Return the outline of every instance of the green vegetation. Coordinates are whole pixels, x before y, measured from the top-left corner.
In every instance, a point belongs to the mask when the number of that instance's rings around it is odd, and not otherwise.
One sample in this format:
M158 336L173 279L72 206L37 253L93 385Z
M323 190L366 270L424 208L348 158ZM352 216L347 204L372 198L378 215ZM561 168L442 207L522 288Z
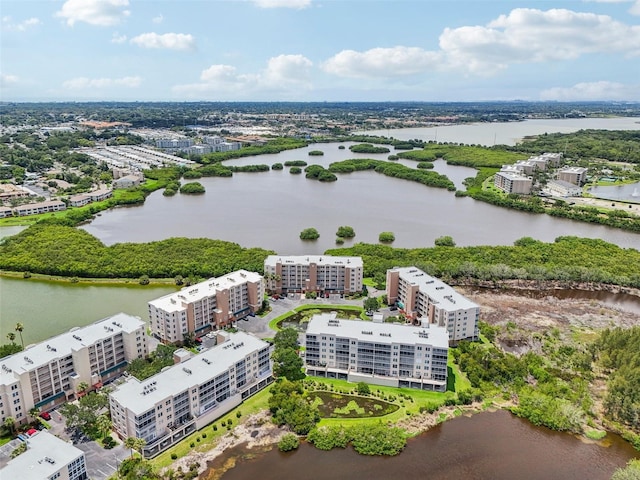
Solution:
M300 443L299 437L294 434L290 433L284 435L279 442L278 445L279 450L283 452L287 452L298 448Z
M185 171L184 170L183 177L185 179L198 179L202 177L202 175L200 171L194 169L190 169Z
M364 275L383 284L387 269L397 266L417 266L427 273L444 279L444 281L470 283L486 280L497 285L503 280L524 280L535 281L539 287L548 281L555 281L562 285L572 286L577 282L590 284L601 283L640 287L640 273L637 267L640 263L640 251L633 249L624 249L601 240L566 236L557 238L552 244L525 238L515 242L515 246L479 246L473 247L401 249L384 245L359 243L347 248L330 249L325 254L363 257Z
M361 144L351 145L348 149L354 153L380 154L388 153L391 151L385 147L378 147L373 145L369 143L365 143Z
M127 372L141 381L158 373L165 367L174 365L173 354L177 347L167 345L159 344L156 350L143 359L134 359L127 367Z
M509 151L503 146L490 147L470 146L465 146L450 144L426 144L423 150L415 150L398 153L399 158L409 159L421 162L425 161L428 162L441 158L451 165L459 165L471 167L490 167L499 168L505 164L511 164L521 160L526 160L529 156L522 153Z
M268 402L270 410L272 414L274 423L281 425L287 425L295 433L301 435L306 435L312 430L320 418L317 407L309 403L304 395L304 389L301 381L291 382L285 379L279 379L270 389L271 396Z
M367 297L363 302L364 310L367 312L374 312L378 310L379 306L378 299L374 297Z
M418 170L410 168L400 164L390 163L382 160L366 159L351 159L330 164L329 171L336 173L350 173L355 171L372 170L376 172L390 177L403 179L417 182L427 186L445 188L451 191L455 190L454 184L445 176L432 171Z
M302 169L299 167L291 167L289 171L290 174L300 174L302 173Z
M240 268L258 272L262 272L264 259L273 252L257 248L243 248L236 244L219 240L176 238L147 243L121 243L107 247L91 235L70 225L68 221L54 219L40 222L8 239L0 246L0 269L21 272L25 271L44 274L86 278L138 278L144 274L152 278L172 278L178 275L185 277L206 277L219 276Z
M111 424L107 416L101 414L108 411L108 395L106 391L99 392L92 392L82 395L78 402L72 403L65 403L59 409L60 413L66 418L66 424L68 429L75 429L95 440L104 437L105 433L111 428Z
M233 172L243 172L248 173L261 172L265 172L270 171L270 167L265 164L259 164L255 165L233 166L228 166L229 170Z
M340 226L336 232L336 236L342 238L354 238L355 236L355 232L352 226Z
M286 161L284 162L284 166L291 167L305 167L308 165L306 161L302 160L294 160L292 161Z
M0 358L4 358L4 357L18 353L23 349L21 345L17 344L10 338L10 343L6 344L0 345ZM6 336L9 337L9 335L13 335L15 340L15 335L12 331Z
M272 355L273 363L273 372L275 377L284 378L291 382L295 382L304 379L306 375L303 370L303 363L302 359L298 354L297 331L292 328L286 328L277 332L274 338L274 350Z
M315 240L319 238L320 236L319 232L315 228L311 227L312 228L307 228L302 231L301 232L299 236L301 240Z
M309 321L309 320L313 315L327 311L337 311L342 313L342 317L346 316L346 312L354 312L349 318L362 318L363 310L361 307L350 305L338 305L316 304L306 304L295 308L291 311L272 319L269 323L269 329L278 331L282 322L298 315L302 316L301 322Z
M309 151L308 154L310 156L323 156L324 154L324 152L319 150L311 150L313 151Z
M381 423L376 425L356 425L350 429L351 443L355 451L363 455L384 455L391 456L399 454L404 448L406 444L406 434L402 429L395 427L391 427Z
M220 164L214 163L200 167L197 171L201 173L202 176L209 177L231 177L233 174L232 170L228 167Z
M381 232L379 235L379 242L384 243L391 243L395 240L395 236L393 232L387 232Z
M631 459L625 468L617 468L610 480L637 480L640 476L640 460L636 459Z
M434 242L435 246L440 247L444 246L447 247L455 247L456 243L455 242L451 236L444 236L436 238Z
M337 180L337 177L330 171L325 169L323 166L314 164L309 166L305 168L306 178L311 179L316 179L322 182L332 182Z
M271 170L283 170L284 168L283 164L281 163L275 163L271 165Z
M344 238L338 237L337 237L335 241L336 245L341 245L345 243L345 242Z
M321 418L369 418L385 416L399 410L399 405L379 399L368 397L369 393L355 395L351 395L326 391L310 391L308 396L318 408ZM362 386L355 390L362 390Z
M205 189L203 185L198 182L190 182L192 183L187 183L181 186L180 189L180 193L183 194L201 194L205 193Z
M250 156L279 153L286 150L301 148L307 146L307 142L299 139L281 137L268 140L267 144L262 146L250 146L244 147L238 150L206 154L196 160L206 165L213 164L228 160Z
M421 169L432 169L434 168L434 164L431 162L419 162L416 166L416 168Z

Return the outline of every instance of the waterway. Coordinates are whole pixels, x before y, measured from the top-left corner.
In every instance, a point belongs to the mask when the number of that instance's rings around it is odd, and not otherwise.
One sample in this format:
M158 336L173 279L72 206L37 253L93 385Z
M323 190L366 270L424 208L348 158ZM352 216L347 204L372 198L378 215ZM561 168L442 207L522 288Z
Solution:
M350 448L322 451L303 443L297 451L283 454L275 448L265 453L257 454L243 447L230 450L210 464L211 468L201 478L207 479L238 480L257 478L264 480L279 480L285 478L308 478L316 480L364 479L373 480L395 478L399 479L470 480L548 480L552 479L573 480L608 480L616 469L625 465L629 459L640 457L640 453L617 436L611 435L600 442L586 442L572 436L537 427L504 411L477 414L471 417L463 417L448 421L409 441L404 451L396 457L371 457L359 455ZM215 477L217 469L231 458L237 458L237 464L220 477Z
M638 183L610 186L597 186L589 188L589 193L598 198L628 202L640 203L640 182L636 182Z
M5 343L7 333L13 330L18 321L24 325L23 337L26 345L44 340L78 326L83 326L120 312L138 316L148 322L148 309L147 302L162 295L175 291L176 287L170 286L110 285L89 285L47 281L15 279L0 277L0 343Z
M536 119L519 122L509 122L481 123L413 128L374 130L359 132L368 135L393 137L402 140L418 139L426 141L449 142L490 146L502 144L514 146L527 136L540 135L547 133L570 133L585 129L622 130L640 130L640 117L615 117L613 118L586 118L564 119Z

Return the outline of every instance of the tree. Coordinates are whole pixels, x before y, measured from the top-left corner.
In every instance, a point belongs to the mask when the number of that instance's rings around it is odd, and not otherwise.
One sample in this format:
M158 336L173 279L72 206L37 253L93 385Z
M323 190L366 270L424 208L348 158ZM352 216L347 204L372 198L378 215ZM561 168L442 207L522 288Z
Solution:
M33 419L37 419L37 418L40 414L40 410L38 407L34 407L29 410L29 417L30 415Z
M319 232L314 228L305 228L300 234L300 239L305 240L315 240L319 238L320 236Z
M336 236L340 238L351 238L355 237L355 233L354 229L350 226L340 226L336 232Z
M290 381L302 380L306 376L302 369L303 365L303 361L294 349L290 348L281 348L275 350L272 356L274 361L273 372L276 377L283 377Z
M7 338L12 344L15 343L16 336L15 333L11 332L10 331L7 335Z
M284 435L278 443L278 447L280 451L285 452L297 449L299 447L300 441L298 436L292 433L289 433Z
M440 246L455 247L456 243L455 242L451 236L443 236L435 239L434 244L435 242L435 246Z
M133 437L127 437L124 442L125 447L130 449L131 453L130 458L134 458L133 457L134 450L136 450L139 444L138 443L139 438Z
M378 299L374 297L368 297L364 300L363 305L366 312L374 312L378 310L379 306Z
M285 328L277 332L274 339L275 350L289 348L296 350L298 347L298 333L295 328L289 327L290 328Z
M24 348L24 344L23 337L22 333L24 329L24 327L22 323L18 322L15 327L15 331L19 333L23 350Z
M356 390L359 395L370 395L370 388L368 384L364 382L359 382L356 387Z
M382 243L391 243L395 240L395 236L393 232L381 232L379 235L379 242Z
M96 427L100 433L100 437L107 436L112 426L112 423L108 416L104 414L100 414L96 419Z
M88 383L83 381L84 382L80 382L77 387L77 391L79 394L83 394L88 390L89 386L89 384Z
M12 435L15 431L15 423L16 423L14 418L9 416L5 418L3 426L8 429Z

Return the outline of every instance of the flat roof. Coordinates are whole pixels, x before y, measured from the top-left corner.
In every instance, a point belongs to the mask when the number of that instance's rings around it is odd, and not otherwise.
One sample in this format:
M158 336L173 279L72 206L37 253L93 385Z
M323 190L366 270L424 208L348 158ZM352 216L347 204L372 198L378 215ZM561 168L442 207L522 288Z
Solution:
M400 267L392 270L399 272L402 279L414 285L418 285L420 291L428 295L434 304L435 302L439 307L448 310L453 310L478 308L478 305L459 293L454 288L438 279L427 274L421 270L415 267Z
M110 394L111 398L130 410L136 415L142 414L152 408L158 403L183 391L206 382L226 371L233 365L255 351L268 347L267 343L249 334L243 332L231 333L228 340L189 359L173 366L143 381L132 377Z
M500 171L495 174L513 181L521 180L525 180L532 181L531 179L527 177L514 172L506 171Z
M569 182L562 180L549 180L547 185L551 185L554 184L565 188L572 189L577 189L581 190L581 187L578 186Z
M587 168L583 167L574 166L570 167L567 167L560 170L560 173L583 173L587 171Z
M216 294L216 292L249 282L261 282L262 276L255 272L250 272L246 270L239 270L223 276L215 278L211 278L202 282L183 288L180 291L171 293L150 301L148 303L153 306L167 312L180 311L184 309L182 303L191 303Z
M94 344L100 340L111 337L120 332L131 333L145 325L141 319L124 313L119 313L86 326L74 329L31 346L27 346L25 350L4 358L0 362L0 384L6 385L15 383L17 380L14 373L21 374L47 364L54 360L71 355L73 351Z
M294 255L290 256L278 255L269 255L265 260L265 264L274 265L277 263L297 265L322 264L336 265L352 267L363 267L362 257L335 256L325 255Z
M26 440L28 447L26 451L8 462L5 467L0 470L0 476L4 479L41 480L49 478L76 459L84 455L83 451L45 431L41 431Z
M433 346L439 348L448 348L449 342L449 337L447 329L434 324L426 324L422 327L385 323L377 323L359 320L339 319L335 312L314 315L307 326L306 334L318 335L325 334L348 338L356 338L360 341L367 341L385 344L419 344Z

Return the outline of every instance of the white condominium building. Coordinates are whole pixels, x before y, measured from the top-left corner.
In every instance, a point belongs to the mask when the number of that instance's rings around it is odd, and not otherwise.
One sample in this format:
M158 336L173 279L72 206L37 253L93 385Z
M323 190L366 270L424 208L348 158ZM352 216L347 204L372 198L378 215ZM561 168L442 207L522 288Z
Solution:
M212 329L224 327L257 311L261 308L264 295L263 277L257 273L244 270L240 270L221 277L210 279L148 302L151 333L164 342L173 343L184 341L184 336L190 334L200 335Z
M415 388L442 392L446 391L447 375L448 336L445 328L426 323L421 328L416 326L337 319L335 313L325 313L313 317L309 323L305 339L305 362L308 375L343 379L353 382L363 382L380 385Z
M13 417L18 424L26 421L30 410L35 407L45 410L76 397L78 386L83 382L94 388L111 379L123 371L131 360L145 357L148 353L148 347L145 335L145 324L140 318L121 313L87 326L75 329L26 348L25 350L0 360L0 423L8 417Z
M86 468L84 452L71 444L43 430L28 438L27 442L28 446L27 450L9 461L4 465L0 465L0 477L4 480L18 479L23 480L86 480L88 477Z
M387 301L389 305L397 305L400 311L410 320L417 320L424 317L430 323L445 327L449 333L450 342L455 343L461 340L478 340L478 325L480 310L479 306L459 293L450 286L414 267L392 268L387 271L386 284Z
M342 257L323 255L282 256L276 255L271 255L266 258L264 265L265 276L268 291L280 294L314 292L329 294L334 293L349 294L362 291L363 285L363 263L361 257Z
M270 383L272 379L272 369L270 361L270 347L266 342L243 332L232 334L222 331L218 333L218 345L195 356L184 350L178 350L176 357L183 361L143 381L131 378L111 393L109 399L112 422L116 431L121 438L134 437L143 438L147 443L144 449L144 456L152 457L174 444L186 435L205 426L241 403L245 399Z

